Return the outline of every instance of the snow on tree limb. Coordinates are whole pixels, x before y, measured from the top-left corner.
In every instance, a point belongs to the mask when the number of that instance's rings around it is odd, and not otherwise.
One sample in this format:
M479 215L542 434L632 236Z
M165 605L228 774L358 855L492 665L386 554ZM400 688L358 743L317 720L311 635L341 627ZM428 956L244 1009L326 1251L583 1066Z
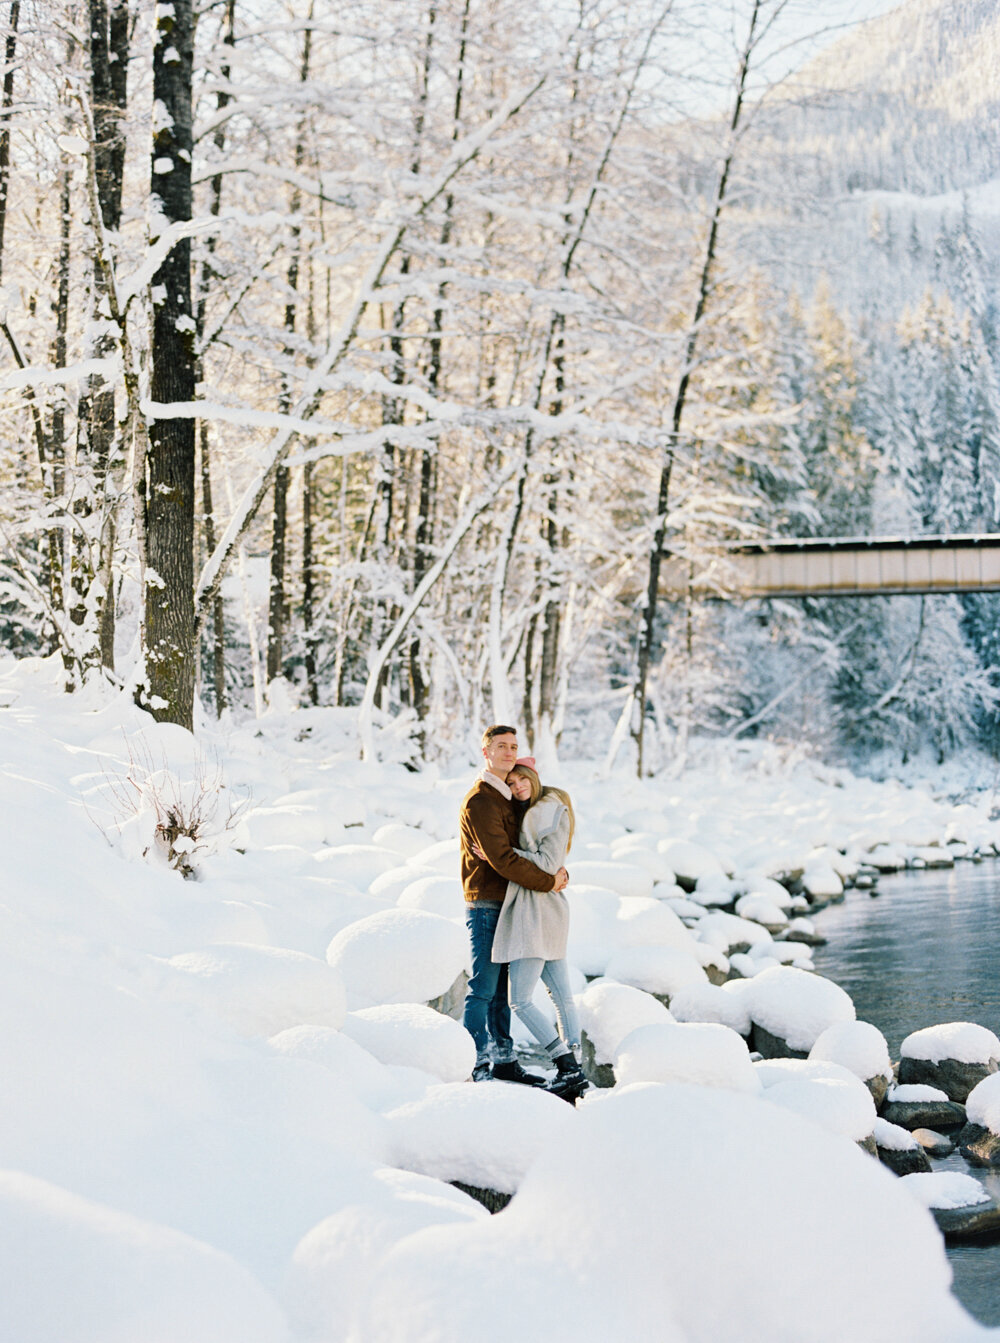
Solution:
M346 317L323 357L311 373L291 413L294 418L309 419L316 410L325 381L341 362L352 344L365 309L408 229L445 191L457 174L478 155L498 129L512 119L543 86L549 76L547 71L529 86L512 94L480 128L456 144L442 168L383 235ZM229 558L242 540L289 451L293 430L287 424L277 431L268 448L268 465L258 472L245 491L212 555L207 559L196 589L196 620L199 633L220 584Z

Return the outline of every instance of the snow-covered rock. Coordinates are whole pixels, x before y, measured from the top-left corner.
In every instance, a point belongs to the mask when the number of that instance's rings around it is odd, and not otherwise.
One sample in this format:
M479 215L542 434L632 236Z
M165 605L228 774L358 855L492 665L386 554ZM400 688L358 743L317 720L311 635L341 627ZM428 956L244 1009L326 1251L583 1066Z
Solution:
M747 998L754 1027L754 1045L764 1056L791 1051L807 1054L824 1030L838 1022L855 1020L854 1004L846 992L830 980L792 967L778 966L765 970L750 981Z
M461 1024L425 1005L412 1003L383 1005L358 1010L347 1015L342 1026L343 1033L384 1064L416 1068L446 1082L460 1082L470 1077L475 1061L475 1045L471 1037Z
M468 942L465 930L457 922L423 910L394 908L377 912L347 927L333 938L326 951L327 962L341 973L346 991L350 1010L381 1004L427 1002L446 992L467 964Z
M667 1008L652 995L630 986L608 980L594 980L577 1000L581 1027L593 1047L595 1063L600 1064L611 1064L617 1048L624 1036L639 1026L648 1024L670 1022L673 1018Z
M617 1084L682 1082L756 1094L762 1089L743 1038L727 1026L716 1024L659 1023L638 1027L623 1038L615 1052L614 1067Z
M421 877L407 885L399 894L396 905L400 908L421 909L447 918L464 920L466 910L460 878L439 874Z
M857 1143L871 1140L877 1115L873 1099L867 1089L844 1079L802 1077L778 1083L765 1089L764 1096L769 1101L792 1110L803 1117Z
M1000 1068L1000 1039L991 1031L977 1024L966 1022L951 1022L928 1027L910 1034L903 1040L900 1053L899 1078L901 1083L926 1083L942 1088L952 1101L963 1102L975 1085Z
M219 944L199 950L183 953L158 963L156 979L165 998L209 1011L224 1019L242 1035L269 1035L301 1023L338 1027L342 1024L346 1010L345 985L337 969L305 953L284 948Z
M751 1023L748 1005L744 1001L720 987L709 983L701 984L694 983L681 988L671 997L670 1010L677 1022L701 1022L725 1025L742 1036L750 1035Z
M504 1214L469 1226L426 1229L404 1240L385 1258L359 1329L366 1343L414 1343L431 1338L507 1343L528 1318L535 1336L599 1343L612 1339L656 1339L658 1343L715 1343L720 1338L809 1340L813 1343L874 1343L889 1336L913 1343L971 1343L985 1334L950 1294L951 1274L934 1221L887 1172L851 1144L764 1100L719 1089L668 1085L633 1088L583 1106L576 1119L539 1153ZM798 1263L807 1244L811 1271L785 1275L780 1293L774 1289L774 1265ZM505 1275L501 1309L484 1310L483 1303L494 1298L498 1264ZM715 1205L724 1189L727 1216L702 1221L698 1210Z
M630 861L591 861L586 859L578 860L574 857L570 870L570 884L580 883L610 890L623 897L651 897L654 878L647 868Z
M736 914L741 918L751 920L762 925L772 932L780 930L788 926L789 920L784 910L765 895L759 894L749 894L738 898L735 907Z
M718 858L709 849L692 841L680 839L661 839L657 846L660 853L683 885L690 884L694 885L710 876L727 876Z
M687 985L708 983L705 971L695 957L688 952L673 946L659 946L651 945L620 949L610 958L605 973L608 978L658 996L668 997Z
M441 1085L430 1089L425 1097L388 1113L390 1143L395 1165L436 1178L505 1193L514 1193L536 1156L551 1142L562 1143L571 1120L576 1120L575 1109L541 1088L492 1081L475 1084Z
M4 1289L0 1296L0 1337L16 1343L127 1343L132 1340L183 1340L187 1343L287 1343L287 1328L280 1306L245 1266L190 1236L82 1197L24 1172L0 1170L0 1256L4 1265Z
M373 845L357 844L340 844L317 851L315 858L325 876L349 883L362 891L368 890L374 880L398 865L398 855L392 850Z
M817 1038L809 1052L809 1058L813 1060L826 1060L841 1064L866 1084L878 1107L885 1099L892 1076L892 1067L886 1039L877 1028L869 1023L856 1021L840 1021L829 1027Z
M957 1209L991 1201L990 1195L979 1181L973 1177L957 1171L941 1171L943 1172L910 1174L903 1177L902 1183L907 1192L929 1209Z

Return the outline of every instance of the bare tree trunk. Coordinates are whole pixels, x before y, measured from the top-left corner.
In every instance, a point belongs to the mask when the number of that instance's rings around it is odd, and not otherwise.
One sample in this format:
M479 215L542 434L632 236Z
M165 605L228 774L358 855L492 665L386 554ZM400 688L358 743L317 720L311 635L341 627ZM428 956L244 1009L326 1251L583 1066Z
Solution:
M217 540L211 466L212 451L207 421L200 420L198 433L204 538L207 554L213 553ZM216 713L220 718L227 705L225 685L225 619L224 602L221 591L217 591L212 602L212 679ZM211 233L206 240L207 256L200 269L196 318L196 332L199 352L196 369L196 382L204 379L204 342L209 291L214 272L212 262L216 239ZM235 0L227 0L224 21L223 45L231 49L235 44ZM221 210L222 174L217 172L211 179L209 213L216 218ZM228 53L220 70L223 85L216 97L216 109L220 113L232 99L226 85L230 74ZM220 153L225 146L225 126L220 122L213 134L213 144Z
M20 0L11 0L8 31L5 44L5 64L2 91L2 104L3 116L0 125L0 277L2 277L3 251L10 175L11 108L13 103L14 73L20 6Z
M156 718L192 729L195 677L194 570L194 420L186 418L152 419L147 462L147 553L149 569L145 581L146 641L145 653L149 705ZM165 112L152 138L152 179L165 227L191 220L192 89L194 21L192 0L175 0L159 10L153 58L153 95ZM177 240L153 277L154 303L151 360L151 398L154 403L189 402L194 398L196 362L191 296L190 238Z
M285 575L289 473L287 466L281 465L276 472L273 489L272 534L270 562L269 612L266 675L268 683L283 674L283 650L287 611ZM298 224L292 226L292 252L287 274L287 284L290 296L285 308L284 327L288 335L294 335L297 315L299 278L301 257L301 230ZM305 86L309 81L312 37L312 29L305 28L299 84ZM305 159L305 117L299 121L294 158L296 173L300 171ZM297 186L292 193L290 212L293 218L300 212L301 194ZM281 410L287 414L292 400L290 388L286 386L281 396ZM310 4L307 21L312 21L314 6ZM292 349L286 346L286 355L292 355Z
M652 660L659 591L659 581L665 542L672 470L680 436L690 379L697 351L717 253L720 224L727 197L727 188L736 150L736 135L743 115L748 74L756 40L756 31L764 0L754 0L747 38L741 53L733 110L729 125L729 139L716 187L710 224L700 271L696 302L685 345L684 359L671 410L671 432L660 475L657 504L657 521L650 553L646 600L640 632L637 673L633 691L633 736L637 746L637 773L642 778L644 764L644 731L648 675Z
M127 104L128 37L128 0L112 0L110 11L107 0L89 0L91 75L91 100L94 130L94 158L97 192L105 233L117 233L120 227L125 153L124 117ZM85 404L90 455L95 481L101 493L96 505L101 509L102 523L98 562L104 588L99 624L99 646L101 665L114 671L115 607L113 584L113 558L117 532L117 509L108 478L116 431L115 390L99 376L89 380ZM99 315L107 304L107 272L95 250L93 273L95 304ZM94 356L104 358L112 354L116 343L113 331L102 330L95 341Z

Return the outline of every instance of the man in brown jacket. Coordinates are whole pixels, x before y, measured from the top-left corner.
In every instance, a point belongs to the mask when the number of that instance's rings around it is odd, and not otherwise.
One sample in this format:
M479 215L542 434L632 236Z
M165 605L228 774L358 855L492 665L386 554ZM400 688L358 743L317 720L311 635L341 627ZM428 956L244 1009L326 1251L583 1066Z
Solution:
M461 804L460 821L462 883L472 950L472 974L464 1007L463 1022L475 1041L477 1056L472 1078L477 1081L489 1078L543 1085L545 1080L525 1072L516 1058L510 1033L507 966L491 961L493 938L509 880L536 891L562 890L569 878L565 868L560 868L554 877L514 851L520 825L520 811L505 781L517 758L516 728L500 724L486 728L482 743L485 768ZM486 855L485 860L477 855L476 848Z

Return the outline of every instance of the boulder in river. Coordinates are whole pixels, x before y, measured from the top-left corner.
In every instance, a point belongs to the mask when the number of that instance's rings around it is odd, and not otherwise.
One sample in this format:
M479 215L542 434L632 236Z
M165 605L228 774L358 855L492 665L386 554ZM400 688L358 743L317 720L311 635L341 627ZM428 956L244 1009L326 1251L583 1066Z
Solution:
M912 1137L929 1156L939 1159L949 1156L954 1152L956 1145L955 1140L930 1128L920 1128L912 1131Z
M930 1100L920 1101L894 1100L890 1098L882 1108L881 1115L889 1122L913 1131L919 1128L931 1128L936 1129L957 1127L965 1122L965 1109L960 1104L943 1100L938 1101Z
M967 1101L967 1122L958 1137L959 1148L962 1154L970 1163L983 1166L1000 1167L1000 1073L987 1077L970 1092Z
M885 1100L892 1077L892 1067L886 1040L880 1031L870 1023L855 1021L840 1021L827 1028L816 1040L809 1054L810 1059L839 1063L864 1082L872 1095L876 1108L880 1108Z
M873 1135L879 1160L898 1176L931 1171L931 1163L921 1146L906 1129L880 1118L875 1123Z
M903 1041L899 1066L899 1081L904 1084L927 1084L945 1091L950 1100L962 1103L977 1084L1000 1068L1000 1039L991 1031L974 1023L950 1021L914 1032Z
M978 1180L961 1172L948 1171L928 1174L916 1174L903 1178L907 1189L918 1201L930 1210L940 1229L948 1239L963 1239L980 1235L1000 1229L1000 1208Z

